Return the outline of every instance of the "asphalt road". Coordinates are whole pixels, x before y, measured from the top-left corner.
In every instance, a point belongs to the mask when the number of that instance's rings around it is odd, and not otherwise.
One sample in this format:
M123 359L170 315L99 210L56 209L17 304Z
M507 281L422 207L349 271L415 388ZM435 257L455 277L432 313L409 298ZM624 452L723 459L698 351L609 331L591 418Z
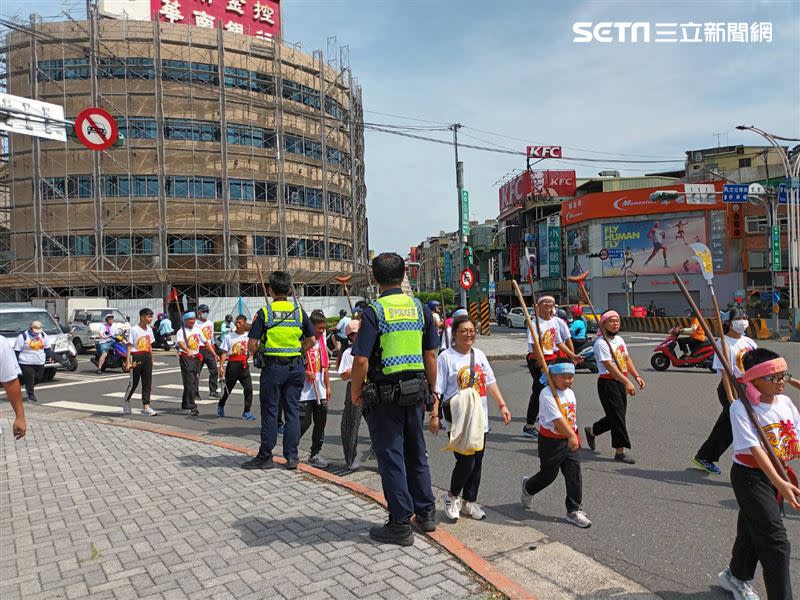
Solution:
M511 426L503 426L495 409L490 409L493 431L489 434L479 501L512 519L520 520L608 566L667 598L727 598L715 585L717 573L726 565L734 537L737 506L729 482L730 452L722 458L723 475L711 476L690 468L690 461L719 413L715 391L717 376L701 370L654 372L648 364L656 335L627 338L633 356L649 387L629 402L628 422L637 464L630 466L614 463L608 434L598 439L598 452L582 450L585 509L595 525L589 530L579 530L563 522L564 490L561 478L536 498L533 511L522 511L519 502L519 479L538 470L536 442L521 435L530 388L530 377L522 362L498 361L493 366L514 418ZM212 435L241 437L257 441L258 424L240 420L242 396L236 393L229 402L225 419L214 416L214 401L204 400L199 418L190 418L180 411L180 379L175 357L159 353L155 358L153 406L163 414L156 418L160 423L192 428ZM121 413L121 399L128 377L119 373L97 376L84 356L76 373L59 373L55 381L36 388L41 404L98 414ZM580 429L603 415L596 393L596 376L580 371L575 384ZM344 383L333 380L335 401L331 403L324 454L335 461L342 461L339 430ZM439 451L445 440L428 435L431 467L435 486L447 487L454 460L449 453ZM794 588L800 591L800 515L789 510L786 523L794 550L792 575ZM800 344L763 343L784 354L795 371L800 369ZM369 444L365 425L361 430L364 450ZM309 450L309 434L301 442L301 452ZM800 395L793 388L789 395L800 405ZM755 584L763 595L760 572ZM362 462L366 468L375 468L375 462ZM208 397L203 383L203 398Z

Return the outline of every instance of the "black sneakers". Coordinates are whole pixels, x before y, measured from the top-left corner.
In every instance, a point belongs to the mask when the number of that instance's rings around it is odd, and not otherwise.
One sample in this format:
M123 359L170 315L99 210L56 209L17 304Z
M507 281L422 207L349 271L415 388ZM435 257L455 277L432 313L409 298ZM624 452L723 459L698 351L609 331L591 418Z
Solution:
M248 470L262 469L264 470L271 469L276 467L276 465L271 457L267 458L257 456L241 464L241 468Z
M615 454L614 459L616 461L621 462L625 464L635 464L636 462L634 458L626 453L621 454Z
M593 451L595 450L596 446L595 440L596 436L592 432L592 427L584 427L584 431L589 448Z
M383 526L370 528L369 533L370 538L380 543L392 544L402 546L413 546L414 539L410 521L395 522L390 518Z
M436 512L435 505L431 505L428 509L421 513L416 514L415 523L420 530L424 532L432 532L436 530Z
M290 458L292 459L287 459L286 462L285 468L288 470L296 470L298 467L299 463L299 459L297 458Z

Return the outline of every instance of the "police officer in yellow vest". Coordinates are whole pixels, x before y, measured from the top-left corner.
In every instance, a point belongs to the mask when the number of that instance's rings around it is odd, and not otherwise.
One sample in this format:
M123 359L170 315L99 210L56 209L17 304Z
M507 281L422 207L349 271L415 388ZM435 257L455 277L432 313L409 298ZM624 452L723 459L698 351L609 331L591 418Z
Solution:
M242 464L244 469L270 469L275 467L271 453L277 441L278 430L277 421L279 403L283 407L285 423L283 439L283 450L287 469L296 469L298 464L298 446L300 435L299 410L299 400L305 379L304 353L315 343L315 331L308 317L298 304L287 300L292 287L291 276L285 271L275 271L269 277L269 294L273 299L272 304L264 307L257 313L249 331L248 349L255 362L263 362L259 389L261 428L260 433L261 443L258 454L252 459Z
M351 396L354 405L363 405L389 511L389 519L384 526L370 528L370 538L380 542L409 546L414 543L410 517L415 516L416 525L424 531L435 531L435 505L423 431L423 415L427 406L435 416L438 408L431 403L431 388L435 385L438 338L431 312L417 300L402 293L401 286L405 273L405 261L396 253L382 253L372 261L372 271L381 293L380 297L363 312L358 338L352 352L353 358Z

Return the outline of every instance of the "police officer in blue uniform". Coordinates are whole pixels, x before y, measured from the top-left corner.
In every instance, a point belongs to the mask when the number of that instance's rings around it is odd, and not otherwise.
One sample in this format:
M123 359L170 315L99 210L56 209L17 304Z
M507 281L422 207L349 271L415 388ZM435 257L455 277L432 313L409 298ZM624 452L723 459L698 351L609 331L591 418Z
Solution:
M369 536L376 541L406 546L413 545L411 516L421 530L430 532L436 529L435 505L423 431L423 418L426 408L430 410L432 419L436 419L437 408L431 400L431 389L435 386L438 338L431 312L417 300L402 293L401 286L405 273L405 261L396 253L382 253L372 261L373 274L381 293L380 297L364 310L357 340L352 352L353 358L351 397L354 405L363 405L389 511L389 519L384 526L370 528Z
M291 303L288 298L292 288L291 275L283 271L275 271L269 277L269 295L273 298L273 302L259 310L250 328L248 346L249 353L254 357L254 364L261 368L259 391L261 426L260 434L261 442L258 455L242 464L243 469L270 469L275 467L272 456L273 449L277 442L278 428L278 405L282 405L285 422L283 441L283 453L286 460L286 469L295 470L299 462L298 449L300 434L299 401L305 379L304 353L316 343L315 330L308 317L296 301Z

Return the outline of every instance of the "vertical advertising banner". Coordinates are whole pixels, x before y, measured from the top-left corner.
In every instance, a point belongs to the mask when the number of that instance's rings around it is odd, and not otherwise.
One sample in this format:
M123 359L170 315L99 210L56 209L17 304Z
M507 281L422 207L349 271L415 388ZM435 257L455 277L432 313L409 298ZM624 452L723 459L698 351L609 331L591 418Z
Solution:
M590 260L588 256L589 250L589 230L587 225L576 225L566 231L567 239L567 246L566 250L567 256L566 271L569 275L576 276L588 270L590 265Z
M641 275L662 275L674 272L683 273L700 273L700 265L693 259L694 254L689 245L694 242L706 244L706 231L705 214L676 218L617 223L604 223L602 229L603 245L609 252L609 259L603 262L603 275L608 276L622 276L626 269Z
M538 254L539 278L545 278L550 277L549 242L547 220L541 221L537 224L537 237L539 253Z
M510 243L509 248L510 268L512 276L516 276L520 275L520 243Z
M443 280L445 287L452 287L452 253L449 251L445 251L443 255L444 261L443 269L444 273L443 276Z
M561 238L560 215L550 215L547 220L548 241L549 277L561 277Z

